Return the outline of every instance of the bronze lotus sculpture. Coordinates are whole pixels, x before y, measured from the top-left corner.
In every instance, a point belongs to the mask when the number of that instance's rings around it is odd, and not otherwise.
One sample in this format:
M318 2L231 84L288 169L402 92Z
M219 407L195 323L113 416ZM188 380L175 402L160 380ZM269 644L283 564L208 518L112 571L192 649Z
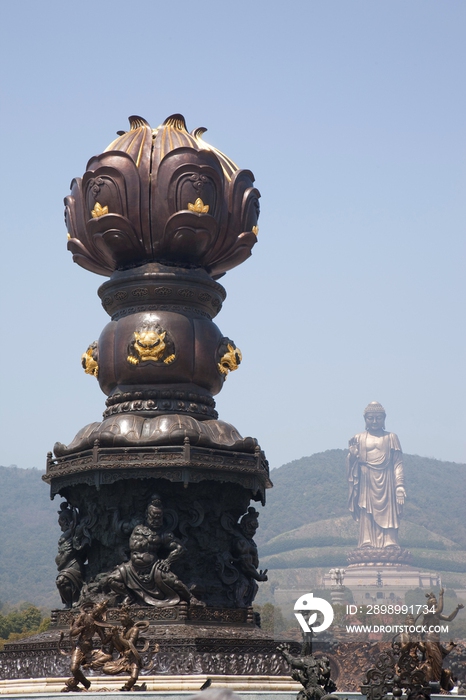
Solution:
M267 572L260 569L255 537L259 514L250 501L265 503L265 492L270 485L268 462L255 437L242 437L234 426L218 418L214 398L244 360L237 344L213 323L227 295L217 278L249 257L258 234L259 196L251 171L239 169L229 158L203 140L204 128L188 133L183 116L173 114L154 130L141 117L130 117L130 131L121 133L103 153L92 158L83 177L72 181L71 194L65 199L68 246L77 264L107 278L97 292L110 319L97 340L89 343L80 360L85 373L98 382L107 400L102 420L83 427L68 445L57 442L47 457L46 480L52 496L61 495L56 585L65 608L52 611L52 625L30 662L28 641L6 651L0 665L4 677L59 676L66 672L63 653L71 654L71 676L64 689L73 691L90 683L81 669L100 674L130 673L122 690L143 689L134 685L139 674L197 674L282 674L287 662L276 652L276 643L259 628L252 604L260 583L267 580ZM69 629L68 649L57 655L59 639ZM93 648L98 635L102 649ZM146 642L154 652L149 659ZM143 628L145 642L138 637Z
M255 452L257 441L241 437L234 427L218 419L213 396L220 391L229 373L237 369L242 359L241 350L211 322L220 310L227 293L215 280L248 257L258 237L259 195L251 171L239 169L228 157L202 140L203 128L188 132L182 115L173 115L155 130L141 117L130 117L130 131L124 132L101 154L90 159L84 177L73 180L70 195L65 200L65 216L68 229L68 247L77 263L91 271L111 277L98 291L104 307L111 317L98 340L91 343L81 359L85 372L96 377L108 400L103 422L86 425L68 447L57 442L54 453L59 458L93 447L97 440L100 447L181 444L188 438L191 444Z
M69 235L68 248L79 265L95 273L109 276L115 271L154 261L201 267L215 280L248 258L257 239L260 194L254 186L254 177L250 171L240 169L226 156L203 140L204 128L198 128L188 133L183 115L175 114L168 118L155 130L142 118L135 116L129 118L130 130L120 134L101 155L91 158L83 178L73 179L70 196L66 198L66 219Z
M188 132L183 116L171 115L155 130L141 117L130 117L130 131L120 133L103 153L90 159L84 177L73 180L65 205L68 241L75 262L93 272L110 277L98 290L103 306L111 318L97 341L91 342L81 358L84 371L96 379L107 398L102 421L85 425L68 445L57 443L48 458L45 479L66 501L61 510L72 515L76 533L86 532L85 548L68 526L60 549L70 549L78 576L64 555L60 557L57 584L67 608L107 596L111 605L126 603L157 608L184 606L196 608L198 618L206 606L248 610L257 590L257 581L266 580L266 574L258 569L257 549L250 535L244 536L245 513L259 514L250 506L251 499L265 501L265 491L270 485L266 458L254 437L242 437L234 426L218 418L214 397L242 361L241 350L213 322L227 294L217 279L249 257L258 235L259 197L251 171L239 169L228 157L202 139L205 128ZM160 505L156 527L147 521L154 492Z

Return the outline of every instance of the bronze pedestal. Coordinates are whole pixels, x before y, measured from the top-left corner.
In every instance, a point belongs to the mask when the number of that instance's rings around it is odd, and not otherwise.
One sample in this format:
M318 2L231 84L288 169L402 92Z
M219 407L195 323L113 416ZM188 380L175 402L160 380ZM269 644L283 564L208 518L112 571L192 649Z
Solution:
M99 295L110 320L97 341L90 343L82 358L84 371L96 379L107 398L102 421L85 426L68 446L58 442L47 458L46 480L53 496L61 495L57 586L66 610L55 612L51 631L37 640L28 640L29 651L42 659L43 674L58 672L64 660L52 653L59 631L81 606L108 601L110 618L123 603L150 621L149 639L159 648L160 668L167 663L175 673L199 672L282 673L284 662L259 628L251 607L260 581L268 580L266 573L260 570L254 537L259 515L250 500L265 503L265 490L271 486L267 461L255 438L243 438L233 426L217 418L214 397L242 360L241 350L213 322L227 294L217 279L249 257L258 235L259 196L251 171L239 169L229 158L203 140L204 128L188 132L182 115L172 115L156 130L140 117L130 117L130 131L118 133L118 138L101 154L90 160L83 178L72 181L71 194L65 199L68 246L76 262L88 270L111 278L99 288ZM38 667L30 662L17 664L16 674L38 674ZM21 657L23 646L9 644L7 651Z

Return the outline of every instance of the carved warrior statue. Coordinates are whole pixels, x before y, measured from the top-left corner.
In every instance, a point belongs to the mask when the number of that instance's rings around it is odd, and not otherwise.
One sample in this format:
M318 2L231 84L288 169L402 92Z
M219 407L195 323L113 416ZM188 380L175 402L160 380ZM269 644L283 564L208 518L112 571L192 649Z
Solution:
M129 678L120 690L128 691L139 689L136 685L140 671L144 667L142 654L148 651L149 642L141 637L140 634L148 630L149 620L142 620L134 621L127 607L121 607L120 626L113 626L107 638L108 644L108 650L96 654L92 665L93 669L108 675L118 675L124 673L131 674ZM137 648L138 643L143 643L142 648ZM113 658L116 651L117 659Z
M322 655L317 657L313 655L311 645L304 641L300 656L295 656L290 653L290 647L286 644L280 644L277 649L291 666L291 675L292 679L302 684L304 688L297 694L297 700L320 700L325 696L329 695L335 692L337 686L330 677L331 672L329 657Z
M259 588L257 582L268 581L267 569L263 571L258 569L259 561L257 547L253 539L259 526L258 519L259 514L253 507L249 507L247 513L240 519L239 529L241 534L236 540L234 548L235 561L237 562L237 566L242 575L237 590L237 602L247 606L251 605Z
M66 501L61 518L57 585L66 607L108 596L112 604L150 605L152 618L164 616L154 608L204 604L215 608L248 608L255 597L258 582L266 580L266 572L260 571L254 535L259 523L251 501L265 502L265 490L271 486L267 461L255 438L241 436L234 426L218 418L214 397L242 362L241 349L213 323L227 295L217 280L249 257L258 238L259 194L252 175L204 140L204 127L188 131L183 116L172 115L155 129L140 117L130 117L130 125L103 152L89 160L84 177L75 179L64 202L69 248L75 262L89 271L108 277L97 292L110 319L97 340L89 344L81 359L84 372L96 380L107 399L102 420L82 427L68 445L58 442L48 456L46 478L53 496L59 493ZM202 611L187 610L199 618Z
M127 691L138 689L135 685L138 679L140 671L143 667L143 660L142 656L148 649L149 643L139 635L149 628L149 622L145 620L134 621L127 607L122 607L120 613L120 625L114 625L106 621L107 600L97 604L89 603L83 605L79 614L71 623L69 635L75 646L71 654L71 661L70 665L72 676L68 679L62 692L76 692L81 690L80 683L87 690L91 687L91 682L84 674L82 668L88 668L107 675L118 675L122 673L128 673L130 677L120 690ZM100 648L94 648L94 639L97 634L100 641ZM63 636L63 632L60 637L59 647L61 654L68 655L60 647ZM141 648L137 648L138 641Z
M89 546L91 542L91 537L88 527L91 524L88 519L80 521L78 510L65 502L60 506L58 521L62 532L58 542L58 553L55 559L59 573L56 580L56 584L65 607L70 607L79 600L84 578L84 567Z
M170 570L170 565L184 553L184 547L171 533L163 533L163 513L162 502L158 495L153 495L147 507L145 524L134 527L129 541L130 551L130 561L120 565L107 578L105 585L118 594L125 596L124 603L128 604L136 602L159 607L173 606L182 601L194 604L200 604L181 581ZM166 554L166 559L160 556L163 550Z
M435 631L439 626L442 621L452 621L457 615L460 610L464 608L463 604L458 604L451 614L447 616L443 614L444 596L444 588L440 590L438 601L434 593L426 593L428 612L423 615L422 625L428 630L419 646L423 655L422 667L429 682L438 682L443 690L449 692L454 688L454 684L450 671L443 668L443 659L457 646L451 641L447 646L441 645L440 633Z
M230 597L238 607L248 607L252 604L258 589L258 582L268 581L267 570L258 570L259 564L258 550L253 538L259 526L258 520L259 514L253 507L249 507L247 513L243 515L238 524L234 523L231 518L223 518L222 524L225 529L233 535L231 550L227 550L217 555L216 568L222 581L228 585Z
M372 402L365 408L364 415L366 426L365 431L354 436L349 442L349 452L347 458L347 475L349 486L349 508L355 520L359 522L359 549L370 548L374 549L399 548L398 531L406 494L404 486L404 478L401 446L397 435L385 431L385 410L379 402Z
M105 612L107 608L107 600L97 604L90 603L81 607L81 611L77 617L71 623L69 634L70 638L75 645L71 655L71 671L72 675L61 692L71 692L79 690L79 684L83 685L86 690L90 688L91 683L84 674L81 668L83 666L90 667L94 653L93 638L97 633L103 645L106 640L105 627ZM64 635L61 633L60 643ZM61 653L65 655L67 654L60 649Z

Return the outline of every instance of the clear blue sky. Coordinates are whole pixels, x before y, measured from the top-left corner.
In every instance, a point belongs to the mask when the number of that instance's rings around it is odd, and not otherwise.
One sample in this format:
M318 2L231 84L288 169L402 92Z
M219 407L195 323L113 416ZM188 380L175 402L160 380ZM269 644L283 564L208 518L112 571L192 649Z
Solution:
M217 325L242 348L244 363L230 376L218 401L219 414L246 435L257 436L273 467L314 452L343 446L363 425L362 410L370 400L382 401L388 412L387 428L399 434L404 451L455 461L466 461L464 434L465 404L465 135L466 3L462 0L362 0L191 2L81 0L0 2L2 95L1 242L2 402L0 464L40 468L56 440L68 443L84 424L100 419L105 397L80 367L80 355L108 321L95 291L104 279L75 266L67 250L62 201L73 177L83 175L87 160L109 144L131 114L140 114L155 127L174 111L184 113L189 129L202 125L209 129L206 139L253 172L262 195L259 242L251 259L221 280L229 295Z

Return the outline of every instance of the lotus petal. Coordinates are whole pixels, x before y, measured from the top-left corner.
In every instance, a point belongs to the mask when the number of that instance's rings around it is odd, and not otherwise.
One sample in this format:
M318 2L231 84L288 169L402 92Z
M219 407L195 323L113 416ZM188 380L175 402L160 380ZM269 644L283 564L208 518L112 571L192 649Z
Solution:
M71 195L65 199L67 225L70 238L68 247L79 264L100 274L109 275L117 268L131 267L152 260L168 260L198 265L218 277L247 258L257 240L256 236L260 194L254 186L254 176L249 170L239 170L233 161L202 139L205 128L199 128L189 133L182 115L173 114L154 130L142 117L130 116L130 131L120 133L103 153L91 159L82 180L73 180Z

